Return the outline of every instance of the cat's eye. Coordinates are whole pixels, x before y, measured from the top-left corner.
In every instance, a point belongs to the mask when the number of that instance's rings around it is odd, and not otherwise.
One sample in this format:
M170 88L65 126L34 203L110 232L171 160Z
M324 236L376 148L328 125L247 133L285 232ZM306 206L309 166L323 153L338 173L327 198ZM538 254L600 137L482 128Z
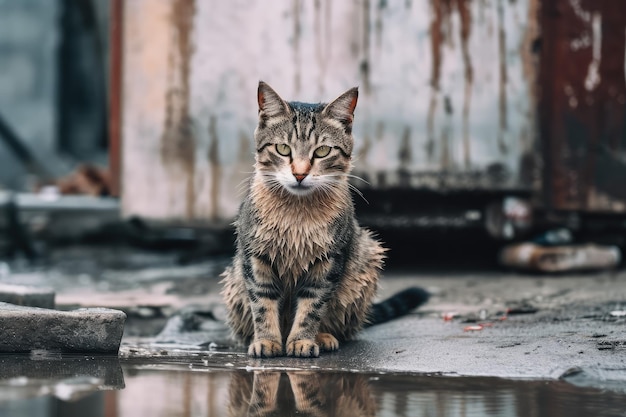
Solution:
M276 150L280 155L284 156L288 156L291 154L291 150L289 146L285 144L277 144L276 146Z
M320 158L326 157L330 152L331 151L331 147L329 146L323 145L314 150L314 156Z

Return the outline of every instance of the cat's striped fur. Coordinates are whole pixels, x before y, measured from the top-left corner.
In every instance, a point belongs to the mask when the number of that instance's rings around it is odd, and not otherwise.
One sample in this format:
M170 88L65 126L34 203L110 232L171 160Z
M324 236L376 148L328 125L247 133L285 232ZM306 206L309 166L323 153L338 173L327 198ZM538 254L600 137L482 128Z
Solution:
M258 91L259 123L255 131L256 159L255 170L237 220L237 250L232 264L223 274L224 296L228 309L228 321L235 335L249 344L248 354L255 357L271 357L285 354L300 357L318 357L320 350L337 350L340 341L352 338L369 319L382 320L392 317L369 317L383 263L385 250L370 232L360 227L355 219L348 179L353 146L352 121L358 95L357 88L350 89L329 104L287 103L265 83L260 82ZM409 308L426 300L420 299L409 302ZM382 314L391 310L378 308Z

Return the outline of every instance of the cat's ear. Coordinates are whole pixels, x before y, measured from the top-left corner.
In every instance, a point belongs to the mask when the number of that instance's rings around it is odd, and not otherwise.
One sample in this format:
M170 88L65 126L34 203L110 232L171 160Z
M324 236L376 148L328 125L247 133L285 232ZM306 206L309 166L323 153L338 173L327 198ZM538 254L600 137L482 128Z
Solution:
M287 115L290 111L289 105L265 82L259 80L258 91L258 95L259 117L263 120L280 115Z
M331 118L340 122L346 128L346 133L350 133L352 129L352 124L354 115L354 111L357 103L358 95L358 87L353 87L341 95L325 107L323 111L323 114Z

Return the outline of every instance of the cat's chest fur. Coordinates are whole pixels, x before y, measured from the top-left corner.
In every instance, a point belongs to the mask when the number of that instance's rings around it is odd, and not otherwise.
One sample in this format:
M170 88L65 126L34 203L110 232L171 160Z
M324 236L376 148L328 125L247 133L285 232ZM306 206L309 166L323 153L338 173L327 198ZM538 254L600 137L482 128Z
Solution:
M295 198L285 199L270 193L257 193L252 195L252 201L257 215L254 229L250 235L252 247L258 254L268 256L281 278L286 279L296 279L308 270L311 265L318 259L324 259L328 257L328 253L335 245L334 235L332 230L333 224L341 215L346 203L341 195L330 198L299 200Z

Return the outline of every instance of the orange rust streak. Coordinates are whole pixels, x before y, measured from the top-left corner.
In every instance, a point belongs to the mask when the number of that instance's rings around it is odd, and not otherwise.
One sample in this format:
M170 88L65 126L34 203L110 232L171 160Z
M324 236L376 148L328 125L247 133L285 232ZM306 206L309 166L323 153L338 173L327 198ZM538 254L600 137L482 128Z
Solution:
M166 105L166 113L164 131L161 141L161 157L163 165L170 175L170 182L175 190L180 189L180 182L185 182L185 216L191 220L195 214L195 165L196 139L193 132L192 120L189 111L191 59L194 49L192 44L193 22L196 10L195 0L176 0L172 3L171 18L172 31L169 58L169 78L170 84L167 92Z
M119 196L121 192L121 122L122 78L123 33L123 4L122 0L112 0L110 4L111 21L110 38L110 88L109 93L110 97L109 106L109 170L111 174L111 195L115 196Z

